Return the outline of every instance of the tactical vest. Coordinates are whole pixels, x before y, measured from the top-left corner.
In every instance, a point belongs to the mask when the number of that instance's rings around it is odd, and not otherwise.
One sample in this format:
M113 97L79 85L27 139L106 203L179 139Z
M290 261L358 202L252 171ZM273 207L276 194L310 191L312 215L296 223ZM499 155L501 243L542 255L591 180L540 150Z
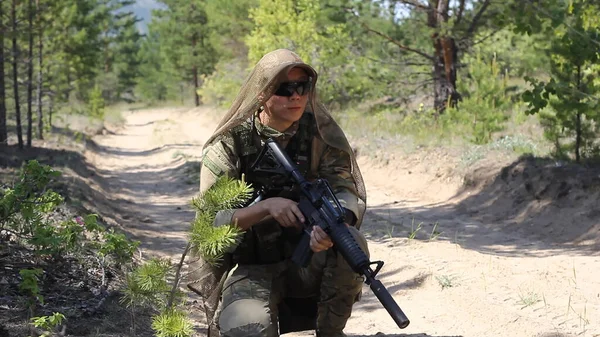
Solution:
M268 264L280 262L290 257L295 244L301 233L289 228L282 228L276 221L268 221L254 225L245 232L242 240L233 255L234 261L241 264ZM282 181L277 181L271 176L259 175L249 172L252 165L256 160L263 146L262 140L254 125L254 117L248 120L246 125L241 125L232 130L240 161L240 173L245 175L246 182L250 183L256 191L265 186L274 187L267 191L265 197L283 197L294 200L298 200L298 194L293 190L289 189L290 183ZM305 112L299 121L299 127L286 146L285 151L298 167L303 176L310 180L312 176L310 171L311 163L312 142L316 132L316 125L314 121L314 115L310 112Z

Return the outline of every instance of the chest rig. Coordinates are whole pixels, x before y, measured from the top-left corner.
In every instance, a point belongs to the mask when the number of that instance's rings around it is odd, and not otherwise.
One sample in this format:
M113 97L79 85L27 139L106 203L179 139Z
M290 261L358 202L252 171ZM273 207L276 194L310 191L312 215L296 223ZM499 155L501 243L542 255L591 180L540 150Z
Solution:
M299 234L294 229L282 228L275 220L261 222L253 226L245 232L243 238L233 255L234 261L240 264L268 264L280 262L291 256L293 245ZM244 124L232 129L240 161L240 173L244 174L246 182L251 184L255 192L262 191L263 199L274 197L282 197L298 201L298 195L289 182L280 177L269 174L259 174L251 170L263 146L262 137L256 129L254 116ZM316 126L313 113L305 112L299 121L299 125L295 134L290 138L285 150L304 176L310 180L312 142L316 132Z

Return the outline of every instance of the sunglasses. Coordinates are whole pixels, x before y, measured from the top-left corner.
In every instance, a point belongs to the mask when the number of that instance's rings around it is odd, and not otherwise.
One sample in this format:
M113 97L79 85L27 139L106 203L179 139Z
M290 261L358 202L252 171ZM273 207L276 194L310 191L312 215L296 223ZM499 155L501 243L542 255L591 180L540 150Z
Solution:
M312 87L312 81L301 81L299 82L287 82L281 83L277 90L274 93L274 95L286 97L292 97L295 91L299 96L307 95L310 91Z

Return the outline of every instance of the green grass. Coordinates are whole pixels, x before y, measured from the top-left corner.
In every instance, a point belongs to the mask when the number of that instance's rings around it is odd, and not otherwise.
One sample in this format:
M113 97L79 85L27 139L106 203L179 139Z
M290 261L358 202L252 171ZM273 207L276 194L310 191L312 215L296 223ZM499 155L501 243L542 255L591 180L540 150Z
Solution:
M356 108L343 111L337 111L332 113L350 139L351 143L359 148L359 154L386 162L390 153L410 154L428 150L443 151L456 154L455 158L459 169L464 170L490 156L509 158L516 158L524 154L531 154L537 156L546 156L551 152L552 146L543 136L543 131L537 116L530 116L525 114L522 104L516 104L511 107L510 117L506 122L502 131L494 133L491 141L485 144L475 144L470 142L471 134L468 125L457 122L450 122L442 118L436 122L431 111L408 111L401 109L385 109L375 112L370 112Z
M539 294L536 294L538 293L531 291L527 291L529 292L522 292L518 293L519 299L516 303L522 306L522 309L533 305L541 300Z
M455 287L459 285L457 277L452 275L438 275L440 276L436 276L436 278L443 291L443 289Z

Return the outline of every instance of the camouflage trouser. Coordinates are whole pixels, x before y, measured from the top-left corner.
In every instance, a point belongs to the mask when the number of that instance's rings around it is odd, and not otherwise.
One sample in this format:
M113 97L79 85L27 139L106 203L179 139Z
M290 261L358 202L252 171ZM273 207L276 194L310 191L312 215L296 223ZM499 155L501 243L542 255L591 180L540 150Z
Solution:
M351 313L353 304L358 300L364 278L358 274L354 273L340 254L336 254L333 249L314 254L309 266L305 268L299 268L287 261L270 265L237 265L229 274L224 285L218 312L218 323L221 336L228 337L269 336L279 336L278 325L278 305L283 297L307 297L319 295L317 324L317 335L321 337L345 336L342 332ZM350 230L360 247L368 254L367 241L361 233L351 226Z

